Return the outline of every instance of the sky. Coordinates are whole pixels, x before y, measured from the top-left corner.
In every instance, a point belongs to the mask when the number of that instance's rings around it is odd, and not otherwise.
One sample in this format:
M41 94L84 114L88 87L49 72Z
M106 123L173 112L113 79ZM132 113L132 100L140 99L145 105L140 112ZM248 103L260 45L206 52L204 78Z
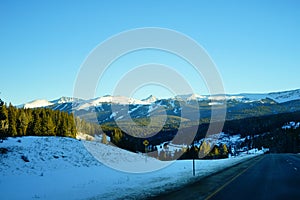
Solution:
M0 0L0 68L1 72L0 85L0 98L5 101L17 105L36 99L46 99L51 100L64 96L73 96L74 84L83 62L94 48L107 39L121 32L137 28L150 27L160 27L174 30L189 36L205 49L214 62L222 78L224 87L226 93L259 93L280 91L300 88L299 76L300 72L300 1L294 0L275 0L211 1L197 0L193 1L153 0L118 0L102 1L58 0L32 1ZM171 66L185 77L195 88L195 93L206 93L205 85L202 80L195 76L189 65L180 59L163 52L149 50L141 53L137 52L115 61L100 81L94 96L110 94L115 83L132 67L137 64L150 63L163 63ZM144 98L151 94L161 97L168 96L169 92L155 86L150 86L136 92L135 97Z

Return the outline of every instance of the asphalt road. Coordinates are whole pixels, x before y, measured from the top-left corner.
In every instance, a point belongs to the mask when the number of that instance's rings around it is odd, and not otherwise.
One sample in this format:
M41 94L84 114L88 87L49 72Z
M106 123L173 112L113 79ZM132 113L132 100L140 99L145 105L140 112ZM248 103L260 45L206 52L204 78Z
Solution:
M271 154L266 156L242 173L233 178L228 184L219 189L211 195L209 199L257 199L284 199L288 200L292 199L299 200L300 198L300 156L291 154Z
M201 199L218 200L253 199L257 200L262 199L269 199L300 200L300 155L290 154L268 154L263 156L250 160L226 170L205 178L187 186L179 189L176 191L170 191L152 199L165 199L163 200L172 199Z

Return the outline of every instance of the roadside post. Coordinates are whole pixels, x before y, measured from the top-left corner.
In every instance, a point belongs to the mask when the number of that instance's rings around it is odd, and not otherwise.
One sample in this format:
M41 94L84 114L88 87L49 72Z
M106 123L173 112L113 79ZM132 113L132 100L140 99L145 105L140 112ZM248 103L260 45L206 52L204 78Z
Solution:
M143 143L145 147L145 162L147 162L147 146L149 145L149 141L148 140L144 140Z
M195 176L195 159L193 157L193 176Z

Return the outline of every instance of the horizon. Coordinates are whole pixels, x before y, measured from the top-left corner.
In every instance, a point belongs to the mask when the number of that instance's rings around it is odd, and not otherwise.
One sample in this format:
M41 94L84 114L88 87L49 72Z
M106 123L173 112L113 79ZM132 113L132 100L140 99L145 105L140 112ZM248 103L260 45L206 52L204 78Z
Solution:
M34 1L18 2L11 1L0 3L1 46L0 50L1 80L0 97L3 101L18 105L37 99L46 99L59 98L63 96L74 96L74 86L79 72L84 62L95 47L113 36L132 29L148 27L159 27L177 31L196 41L208 54L214 62L222 80L225 94L262 93L267 93L294 90L300 87L298 76L300 72L300 29L299 25L300 15L297 9L300 5L299 1L288 0L284 2L267 0L262 2L257 0L249 2L231 1L227 2L219 1L212 2L200 1L192 1L175 3L171 1L157 2L140 2L134 0L126 3L117 1L105 2L92 1L87 3L66 1L62 2L51 1L39 2ZM98 82L98 86L94 93L98 97L108 94L114 94L114 86L124 75L138 66L150 63L160 63L173 69L181 75L188 83L196 94L209 94L206 83L201 74L197 73L190 63L178 56L168 52L159 51L149 50L131 52L116 59ZM139 99L152 95L162 98L175 94L163 85L150 85L134 91L130 96Z
M209 96L227 95L229 96L248 95L257 95L268 94L286 92L296 91L300 90L300 88L296 89L295 89L280 91L275 91L260 93L247 92L245 93L236 93L214 94L200 94L196 93L184 94L178 94L174 96L163 97L159 97L151 94L146 97L141 98L129 97L131 96L113 95L108 94L101 96L96 96L92 98L91 99L95 99L103 97L125 97L143 101L152 96L158 99L158 100L163 99L167 99L174 98L177 96L188 96L192 95ZM11 104L14 106L21 106L25 104L34 102L36 101L45 100L49 102L55 101L60 99L63 98L73 98L83 100L85 101L90 99L84 99L76 97L68 96L60 96L62 97L47 99L42 99L40 98L31 100L27 102L24 102L20 104L16 105L17 104ZM12 102L7 102L3 101L6 103L10 103Z

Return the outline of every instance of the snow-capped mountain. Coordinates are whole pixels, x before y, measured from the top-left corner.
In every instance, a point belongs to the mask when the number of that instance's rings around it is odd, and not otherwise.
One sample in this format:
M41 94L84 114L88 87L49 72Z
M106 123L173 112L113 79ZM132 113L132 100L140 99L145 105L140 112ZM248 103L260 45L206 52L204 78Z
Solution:
M142 100L143 102L148 103L153 103L157 101L158 100L160 100L158 98L152 95L151 95L145 99Z
M38 99L40 100L36 100L32 101L18 107L30 108L45 107L53 105L55 103L52 103L48 101L43 99Z
M207 100L209 96L207 95L190 94L189 94L185 94L187 95L177 95L175 98L179 100L188 101L198 101Z
M56 104L71 103L80 101L84 101L82 99L70 97L61 97L61 98L51 101L51 103Z
M199 111L202 118L210 118L211 106L215 106L215 108L221 108L226 100L227 106L227 119L234 119L240 117L249 117L287 112L291 112L300 110L300 89L296 90L282 92L261 94L238 94L234 95L230 94L222 95L201 95L195 94L183 95L179 95L173 98L163 99L159 99L152 95L145 99L141 100L123 96L104 96L86 100L68 97L63 97L52 101L42 100L36 100L19 106L21 107L28 108L46 107L55 110L57 110L76 113L74 114L78 116L88 116L89 113L97 113L97 118L93 122L97 120L100 124L117 120L127 120L130 118L145 118L164 115L166 112L168 116L181 117L181 111L184 109L189 115L183 120L192 121L196 120L195 116L199 116Z
M244 102L258 101L266 99L270 99L278 103L284 103L289 101L298 100L300 99L300 89L296 89L298 90L285 91L281 92L263 93L259 94L260 93L250 93L234 94L214 95L200 95L196 94L180 95L176 96L176 98L181 100L188 101L203 101L207 100L216 101L233 100Z
M279 103L283 103L284 102L296 100L300 99L300 89L296 90L294 90L281 92L273 93L269 93L268 96L269 98L274 100L275 101Z

